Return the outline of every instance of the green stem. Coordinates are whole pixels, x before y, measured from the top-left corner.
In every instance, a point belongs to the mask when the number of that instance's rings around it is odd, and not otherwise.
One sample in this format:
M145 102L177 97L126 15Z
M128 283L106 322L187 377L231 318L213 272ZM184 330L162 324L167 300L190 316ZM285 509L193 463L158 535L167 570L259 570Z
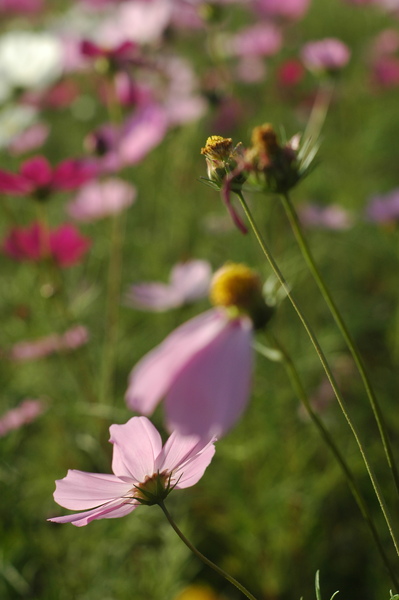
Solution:
M281 195L284 207L298 244L316 283L344 339L349 349L354 360L360 375L378 427L387 461L392 473L398 494L399 494L399 476L389 437L381 408L374 391L361 356L351 335L321 275L302 230L298 217L288 194L288 193Z
M323 439L332 452L340 467L345 477L354 498L369 528L373 538L380 553L382 559L396 589L399 589L399 581L395 572L391 566L383 545L373 520L372 516L350 468L335 442L333 437L312 407L297 370L291 357L279 341L272 334L268 334L281 356L283 364L289 377L294 390Z
M397 553L399 557L399 546L385 501L383 497L377 480L374 474L370 463L356 427L349 414L343 397L337 385L336 381L322 349L305 316L296 301L293 297L285 279L261 234L254 220L251 212L241 192L238 192L237 195L263 253L268 261L273 271L289 299L308 335L329 380L342 412L351 430L357 444L384 517Z
M185 537L176 524L162 501L158 503L170 524L179 537L183 542L191 551L196 556L204 563L232 584L250 600L256 600L256 598L241 584L234 578L206 557Z
M110 246L110 254L108 271L105 322L105 334L103 350L99 397L100 403L107 403L113 394L113 377L116 358L116 351L118 338L120 294L122 274L123 245L125 226L125 216L121 213L117 213L111 219ZM122 122L121 108L116 96L114 81L111 76L106 82L108 115L115 126L120 127Z

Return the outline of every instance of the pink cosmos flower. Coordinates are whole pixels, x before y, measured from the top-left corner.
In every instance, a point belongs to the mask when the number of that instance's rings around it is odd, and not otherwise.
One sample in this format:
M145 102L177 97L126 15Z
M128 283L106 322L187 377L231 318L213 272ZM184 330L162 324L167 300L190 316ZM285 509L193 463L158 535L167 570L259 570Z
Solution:
M24 425L34 421L39 415L43 413L45 409L45 405L41 400L31 399L26 399L16 407L8 411L1 416L0 417L0 437L2 437L12 430L18 429Z
M346 44L336 38L326 38L318 41L309 42L303 46L301 53L301 57L304 64L309 70L316 71L336 71L344 67L348 62L350 58L350 51Z
M75 189L90 179L95 175L94 167L77 160L65 160L53 169L47 160L44 156L36 156L24 162L21 167L20 172L16 174L0 170L0 192L16 195L32 195L42 199L46 198L52 191Z
M38 223L34 223L26 227L16 227L12 229L3 242L3 249L6 254L18 261L39 261L50 257L62 268L68 267L78 263L89 248L91 243L89 239L82 236L75 227L69 224L64 224L54 230L47 231Z
M322 206L312 203L308 203L299 207L299 217L303 225L310 227L319 227L334 230L340 230L349 229L353 223L351 216L346 210L338 205L334 204L327 206Z
M260 23L241 30L232 37L228 44L230 54L241 56L270 56L275 54L281 49L282 43L282 35L280 31L275 25L268 23Z
M242 315L232 318L226 309L215 308L192 319L178 328L164 340L162 344L147 354L135 367L130 374L126 400L131 409L146 415L151 414L160 400L165 397L166 422L169 430L177 430L184 434L213 435L220 436L232 427L245 409L249 395L253 357L252 346L253 326L249 317Z
M43 9L43 0L0 0L0 13L3 12L13 14L30 14L34 13L39 12Z
M88 473L76 470L69 470L66 478L56 481L55 502L68 509L85 511L66 516L52 518L48 521L63 523L71 522L76 526L83 526L94 520L126 516L141 504L155 504L163 500L172 489L182 489L193 486L202 477L214 454L214 440L202 439L197 436L183 437L174 431L163 447L160 434L146 417L133 417L125 425L111 425L110 430L110 441L113 445L112 474Z
M33 360L47 356L54 353L76 349L87 343L89 336L87 328L81 325L77 325L72 328L67 330L64 334L52 334L35 340L23 341L19 342L14 345L9 353L9 359L20 362Z
M127 67L133 63L133 61L136 57L137 49L137 45L130 41L124 41L112 47L101 46L89 40L83 40L80 45L80 50L83 56L92 59L105 58L112 64L114 68L122 69Z
M301 19L306 13L310 4L310 0L255 0L255 10L263 16L272 17L280 17L292 20Z
M47 124L39 122L34 124L14 138L9 145L9 149L12 155L17 156L30 152L42 146L47 139L50 131L50 127Z
M202 260L192 260L179 263L173 267L170 276L170 284L165 284L158 282L139 283L131 286L126 298L127 302L136 308L145 310L162 311L181 306L206 296L208 292L212 273L210 264L206 261Z
M124 181L116 178L112 178L105 181L96 181L90 182L81 188L74 200L69 203L67 210L68 214L76 220L85 222L97 220L120 212L133 204L137 193L136 188Z
M372 221L379 223L390 223L399 221L399 187L389 192L390 193L373 196L369 201L366 211L368 218Z

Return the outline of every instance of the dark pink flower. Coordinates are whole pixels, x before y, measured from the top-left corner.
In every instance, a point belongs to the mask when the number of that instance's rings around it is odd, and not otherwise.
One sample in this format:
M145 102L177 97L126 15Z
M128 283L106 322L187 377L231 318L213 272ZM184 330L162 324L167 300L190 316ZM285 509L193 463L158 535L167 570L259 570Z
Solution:
M38 223L34 223L26 227L14 227L3 242L3 249L6 254L18 261L39 261L50 257L61 267L68 267L78 263L89 248L91 244L90 240L82 236L74 226L69 224L60 225L57 229L48 231Z
M130 41L124 41L112 47L102 46L98 45L94 42L89 40L83 40L80 45L80 50L83 56L95 60L101 58L107 60L114 69L123 69L132 64L137 57L137 45Z
M284 87L291 87L295 86L300 83L304 76L304 69L303 65L299 61L295 59L291 59L286 61L279 67L277 75L279 83Z
M76 526L84 526L94 520L121 517L130 513L141 504L155 504L161 501L174 489L184 489L196 484L203 475L215 452L214 441L196 436L181 436L175 431L162 447L161 436L149 420L144 417L133 417L125 425L111 425L110 430L110 441L113 445L112 474L88 473L76 470L69 470L65 478L57 481L53 499L60 505L70 510L80 510L84 512L49 519L49 521L60 523L72 523Z
M38 416L44 412L45 408L45 404L40 400L30 399L26 399L16 407L8 411L0 416L0 437L4 436L12 430L18 429L24 425L34 421Z
M301 57L304 64L309 70L316 71L337 71L344 67L348 62L350 58L350 51L347 45L337 38L326 38L321 40L306 43L303 47L301 53Z
M253 356L252 347L253 326L249 317L243 315L232 318L226 309L213 309L183 324L166 338L162 344L150 352L135 366L130 375L126 399L128 406L133 410L146 415L151 414L161 399L165 398L166 423L170 431L177 430L185 434L213 435L220 436L232 427L240 417L246 406L249 396Z
M8 13L13 14L30 14L34 13L39 12L43 9L43 0L0 0L0 12Z
M78 160L67 159L54 168L52 168L47 159L43 156L36 156L21 164L20 172L16 174L0 170L0 192L15 195L31 195L41 199L47 198L50 193L54 191L67 190L72 190L77 188L90 179L94 177L95 173L94 167Z
M9 353L9 359L20 362L33 360L41 358L57 352L63 352L76 349L87 343L89 336L87 329L81 325L77 325L68 330L63 334L53 334L33 340L19 342L14 345Z
M191 260L176 264L171 271L169 284L165 284L158 282L143 282L132 285L126 297L127 302L136 308L144 310L159 311L164 311L169 309L178 307L204 297L208 294L211 277L212 273L210 264L206 261L202 260Z

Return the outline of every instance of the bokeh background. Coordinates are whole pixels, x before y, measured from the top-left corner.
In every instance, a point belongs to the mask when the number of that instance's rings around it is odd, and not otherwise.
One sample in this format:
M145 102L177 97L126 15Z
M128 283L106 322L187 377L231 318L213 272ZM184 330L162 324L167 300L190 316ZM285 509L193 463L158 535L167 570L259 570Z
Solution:
M0 412L4 415L27 398L41 400L44 410L32 423L2 433L0 440L0 597L5 600L126 600L134 597L150 600L235 600L241 594L195 559L176 536L157 507L143 507L124 519L97 521L82 529L45 522L49 517L65 513L53 501L54 480L64 477L68 468L110 473L109 426L132 417L124 401L128 375L135 363L180 324L210 307L207 299L161 313L134 309L125 298L130 285L138 281L167 281L172 265L188 258L206 259L215 270L227 261L246 262L270 282L271 273L252 234L244 236L233 226L218 194L198 180L207 173L200 151L209 135L218 134L249 145L252 127L269 121L286 139L304 130L320 89L331 94L314 171L291 192L314 255L361 351L382 406L395 447L399 432L398 391L399 324L398 253L399 191L394 192L399 185L399 20L397 3L332 0L305 2L191 2L158 0L115 2L0 2L0 50L9 36L21 31L50 36L62 46L62 64L49 79L36 85L13 79L16 70L6 51L0 51L0 71L5 87L0 112L0 163L3 170L17 172L25 159L41 153L54 165L70 157L101 162L89 142L109 119L100 64L79 55L80 40L93 39L99 46L112 47L106 26L129 4L133 17L125 33L137 46L141 62L126 69L143 96L133 97L119 108L122 122L139 113L149 98L166 111L167 125L163 135L139 159L99 173L99 177L117 176L137 187L137 200L123 215L123 264L113 390L101 403L97 392L102 368L107 277L112 218L74 224L92 241L90 249L77 265L51 273L41 261L18 261L3 250L1 254ZM390 581L337 464L301 408L282 365L257 355L250 404L240 423L218 443L216 455L198 486L170 495L167 506L184 532L202 552L241 581L261 600L294 600L314 598L314 575L319 569L323 599L340 590L339 597L355 600L389 599ZM319 337L366 443L396 523L398 506L372 415L354 364L308 272L276 195L246 194L255 217L291 287ZM288 301L283 300L269 326L293 358L313 403L347 458L374 515L389 556L398 562L355 443L325 380L318 358ZM55 192L46 203L2 193L0 232L4 241L13 227L29 225L44 211L51 228L71 220L65 209L77 192ZM63 350L41 358L17 360L11 351L17 343L62 333L77 323L87 328L88 341L79 348ZM302 52L306 42L334 37L345 43L351 54L345 67L315 72L304 63ZM17 147L15 139L37 122L50 128L42 145ZM153 422L164 432L162 406L153 414ZM33 112L28 124L15 112L22 108ZM382 203L380 212L370 209L377 196ZM36 67L27 56L25 66L30 74ZM259 332L258 341L267 344L265 333Z

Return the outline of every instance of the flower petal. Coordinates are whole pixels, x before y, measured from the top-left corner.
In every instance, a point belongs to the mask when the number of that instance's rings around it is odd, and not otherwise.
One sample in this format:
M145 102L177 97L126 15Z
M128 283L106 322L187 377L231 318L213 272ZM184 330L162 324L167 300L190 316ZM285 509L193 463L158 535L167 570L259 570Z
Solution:
M152 413L157 403L166 393L176 378L193 356L208 346L224 329L226 325L226 320L218 309L213 309L189 321L177 329L165 339L163 343L146 355L130 373L128 389L126 395L126 402L131 409L147 415Z
M183 299L183 302L189 302L206 296L208 292L212 273L211 266L209 262L202 260L191 260L186 262L176 264L172 270L170 279L172 288L179 292Z
M134 482L141 483L145 480L146 476L152 476L156 471L155 462L162 449L162 441L159 433L149 420L145 417L133 417L126 424L120 425L111 425L110 430L111 436L110 441L114 446L112 465L112 469L117 476L132 478Z
M250 386L253 353L251 348L252 334L252 326L249 319L242 317L234 321L228 321L223 332L201 351L194 354L173 382L166 396L165 407L168 426L169 430L177 430L184 434L196 434L209 437L214 435L218 437L231 428L241 415L248 401Z
M78 527L86 525L92 521L107 518L116 518L124 516L133 511L139 504L129 504L118 500L91 510L64 516L51 518L48 521L59 523L71 523Z
M214 444L215 438L210 440L196 436L182 436L178 432L174 431L168 439L163 448L156 465L157 469L161 472L165 470L173 474L171 481L172 485L177 482L176 488L180 489L192 486L201 478L206 468L209 464L215 452Z
M56 502L65 508L72 510L82 510L96 507L107 503L112 500L123 498L133 487L132 483L123 481L115 475L109 474L102 474L88 473L77 470L69 470L65 478L56 481L56 489L54 493L54 498Z
M143 282L131 286L126 298L127 302L136 308L145 310L162 311L182 305L182 300L181 295L168 285L162 283L152 282L145 283Z

